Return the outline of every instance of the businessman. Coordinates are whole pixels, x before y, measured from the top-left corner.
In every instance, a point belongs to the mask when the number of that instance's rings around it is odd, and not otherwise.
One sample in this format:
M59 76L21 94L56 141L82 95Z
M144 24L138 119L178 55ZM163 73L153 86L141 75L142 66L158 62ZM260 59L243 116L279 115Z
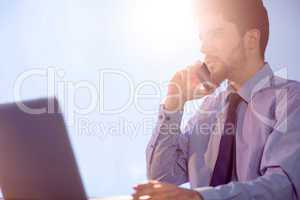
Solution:
M170 200L237 200L258 199L271 200L288 199L295 200L300 198L300 86L298 82L285 79L275 76L271 68L264 58L269 36L269 22L267 12L261 0L198 0L197 11L200 29L199 34L202 44L201 50L205 57L204 63L197 63L175 73L170 81L166 98L160 107L160 111L157 124L146 151L147 167L149 182L135 186L133 199ZM202 106L190 120L182 133L180 126L185 103L196 98L203 98ZM227 81L228 88L221 92L218 87L223 81ZM190 182L191 189L179 188L185 182Z

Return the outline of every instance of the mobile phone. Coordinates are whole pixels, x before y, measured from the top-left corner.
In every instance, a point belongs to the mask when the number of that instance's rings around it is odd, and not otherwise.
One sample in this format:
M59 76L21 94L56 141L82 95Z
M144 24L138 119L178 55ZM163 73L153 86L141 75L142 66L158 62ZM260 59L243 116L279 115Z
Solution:
M212 81L211 74L208 69L207 65L203 62L203 64L201 61L201 67L199 69L198 73L198 77L204 88L204 89L209 90L211 90L215 88L216 86L216 84ZM200 62L197 63L200 64Z

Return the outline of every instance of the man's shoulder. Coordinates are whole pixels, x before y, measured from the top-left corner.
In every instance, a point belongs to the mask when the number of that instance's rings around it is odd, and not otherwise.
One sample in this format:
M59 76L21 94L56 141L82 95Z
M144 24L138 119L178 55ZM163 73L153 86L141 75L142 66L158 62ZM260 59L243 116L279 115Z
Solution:
M280 93L284 93L286 95L291 96L295 96L295 95L300 97L300 82L296 80L286 79L281 77L275 76L274 77L273 83L270 88L280 94Z
M258 92L252 97L253 105L263 105L267 108L273 108L275 113L278 112L282 112L282 109L287 109L284 107L289 106L297 107L294 106L300 104L300 82L296 80L292 80L283 78L282 77L274 76L272 83L272 84Z

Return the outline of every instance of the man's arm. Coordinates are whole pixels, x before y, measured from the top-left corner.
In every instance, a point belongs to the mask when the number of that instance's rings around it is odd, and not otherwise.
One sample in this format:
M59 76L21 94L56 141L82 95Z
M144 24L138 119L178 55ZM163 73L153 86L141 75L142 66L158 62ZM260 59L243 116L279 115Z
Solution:
M201 123L199 120L194 123L192 118L182 135L180 128L183 112L183 108L185 103L190 100L203 97L213 92L215 88L205 89L201 87L202 85L198 75L202 69L202 65L194 65L177 72L170 81L168 87L168 93L164 103L160 108L159 118L154 132L146 150L147 166L147 171L148 179L151 179L174 184L180 185L188 181L187 167L188 157L188 152L189 136L192 132L193 127L195 123ZM194 119L199 117L193 116Z
M177 187L174 185L163 183L155 182L151 182L144 184L138 185L134 187L135 193L132 195L134 200L139 199L143 196L149 196L154 199L161 200L169 199L176 200L245 200L280 200L285 199L292 200L296 200L298 199L292 185L290 181L280 168L275 168L267 171L265 175L258 178L252 181L246 182L232 182L228 184L215 187L205 187L192 190Z
M223 200L227 199L238 200L250 200L254 199L261 200L283 200L281 199L295 200L297 199L296 194L294 190L293 185L283 170L279 167L275 167L273 168L269 168L264 175L252 181L244 182L233 182L223 185L216 187L206 187L194 189L200 193L204 200Z
M203 148L198 148L197 154L198 166L200 171L201 165L205 164L204 157L210 136L210 129L205 128L201 129L201 124L207 125L211 123L212 114L208 111L214 108L217 99L212 96L204 99L198 112L190 119L182 132L181 133L180 127L183 111L170 112L165 109L163 105L161 105L158 120L152 136L146 150L147 175L149 180L155 180L176 185L180 185L189 181L188 174L188 164L191 152L190 148L191 143L195 143ZM207 174L203 174L203 178L208 175Z
M159 115L159 118L150 141L147 147L146 151L147 169L147 173L148 179L153 180L170 183L178 185L188 182L187 169L187 161L188 141L187 134L182 134L180 128L182 117L183 111L179 111L171 113L165 110L161 104Z

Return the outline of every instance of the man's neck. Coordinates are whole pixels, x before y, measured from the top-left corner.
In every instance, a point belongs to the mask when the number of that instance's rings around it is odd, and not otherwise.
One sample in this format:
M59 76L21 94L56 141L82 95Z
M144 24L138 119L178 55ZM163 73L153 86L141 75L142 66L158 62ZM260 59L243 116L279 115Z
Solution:
M264 61L260 59L261 60L257 60L250 62L246 63L244 66L236 70L232 73L231 74L230 78L228 79L230 83L234 88L235 90L239 90L247 80L251 79L256 73L264 67L265 63Z

